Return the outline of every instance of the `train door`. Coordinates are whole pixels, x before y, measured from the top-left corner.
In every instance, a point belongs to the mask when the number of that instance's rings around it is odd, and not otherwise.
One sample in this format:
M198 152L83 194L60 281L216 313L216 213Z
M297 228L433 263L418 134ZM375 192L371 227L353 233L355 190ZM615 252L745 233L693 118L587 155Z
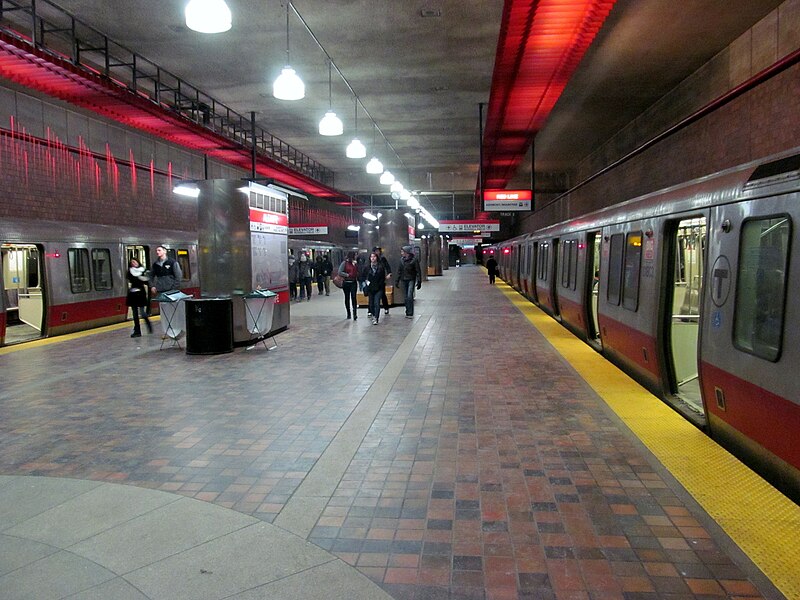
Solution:
M538 304L538 294L536 282L537 276L538 255L539 251L539 242L531 242L531 253L529 259L530 287L530 299L536 304Z
M550 292L553 311L553 315L556 319L560 317L559 301L557 287L559 268L559 259L558 255L560 250L560 239L555 237L552 241L551 252L551 258L552 262L549 271L548 276L550 283Z
M600 275L601 237L600 232L587 232L586 253L586 268L585 275L587 279L587 283L585 287L587 294L587 298L583 305L588 308L586 322L588 325L587 330L589 341L600 345L600 331L598 317L599 289Z
M138 263L146 269L150 269L149 252L149 247L141 245L129 245L125 247L125 255L126 259L125 266L126 271L131 259L136 259Z
M32 244L1 244L0 249L3 276L1 288L6 315L6 328L4 342L6 344L28 341L42 337L45 329L45 292L42 265L43 250L40 246Z
M667 355L671 392L699 413L703 413L703 409L698 374L698 344L700 305L703 294L707 230L706 217L700 216L670 222L667 227L667 250L670 254L665 272L666 329Z

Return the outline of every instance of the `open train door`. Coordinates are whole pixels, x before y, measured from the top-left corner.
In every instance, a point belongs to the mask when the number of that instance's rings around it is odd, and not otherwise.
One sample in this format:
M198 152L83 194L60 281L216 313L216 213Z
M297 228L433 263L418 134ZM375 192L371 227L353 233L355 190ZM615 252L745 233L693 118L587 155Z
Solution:
M665 280L663 284L665 306L664 339L667 343L666 354L669 377L669 391L678 402L674 404L679 411L688 416L695 416L683 409L682 402L700 417L704 412L698 375L698 349L700 309L705 279L707 223L706 216L697 215L669 221L666 228L666 237L668 257L667 267L664 271Z
M3 345L33 340L42 337L45 330L45 279L43 275L42 264L43 248L34 244L19 244L1 243L0 248L0 262L2 262L2 277L0 281L0 289L5 318L4 324L0 324Z
M588 284L584 286L587 294L583 304L587 311L585 318L587 325L587 333L589 342L598 348L602 348L598 315L600 272L601 240L601 233L597 231L587 233L586 250L586 270L585 275L588 280Z

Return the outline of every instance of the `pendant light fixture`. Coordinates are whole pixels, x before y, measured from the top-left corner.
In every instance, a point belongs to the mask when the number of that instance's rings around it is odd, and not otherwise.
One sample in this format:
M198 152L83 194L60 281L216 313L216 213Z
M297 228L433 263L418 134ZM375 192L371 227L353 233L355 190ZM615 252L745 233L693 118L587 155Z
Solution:
M384 170L380 177L379 182L384 185L390 185L394 183L395 179L392 173L388 170Z
M232 25L232 16L229 8L224 0L190 0L185 7L185 21L188 28L201 33L220 33L230 30Z
M383 165L379 159L374 155L368 162L366 166L366 172L370 174L381 174L383 171ZM373 122L373 134L372 147L375 148L375 130L376 126Z
M329 109L319 123L319 134L325 136L335 136L342 135L343 131L343 125L341 120L337 117L335 112L332 109L332 62L329 60Z
M293 101L303 99L305 95L305 87L303 82L290 65L289 42L289 11L291 2L287 2L286 7L286 66L282 69L281 73L275 80L273 84L273 95L276 99Z
M355 111L355 118L354 122L355 130L355 134L354 138L346 148L346 156L349 158L354 158L358 159L366 157L366 149L362 142L358 138L358 127L357 123L358 105L358 99L354 97Z

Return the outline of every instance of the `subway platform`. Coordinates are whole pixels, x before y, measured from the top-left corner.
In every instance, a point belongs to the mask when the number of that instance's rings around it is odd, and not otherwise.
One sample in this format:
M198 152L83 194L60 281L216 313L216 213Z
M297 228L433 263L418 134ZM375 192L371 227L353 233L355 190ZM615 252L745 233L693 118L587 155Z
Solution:
M192 356L165 346L158 335L130 339L130 324L0 350L0 598L102 600L305 599L539 599L600 600L800 598L800 509L774 490L502 283L490 287L482 267L452 268L422 285L412 320L397 305L373 327L363 308L357 321L346 320L341 290L291 305L291 328L277 336L277 349L261 346L213 356Z

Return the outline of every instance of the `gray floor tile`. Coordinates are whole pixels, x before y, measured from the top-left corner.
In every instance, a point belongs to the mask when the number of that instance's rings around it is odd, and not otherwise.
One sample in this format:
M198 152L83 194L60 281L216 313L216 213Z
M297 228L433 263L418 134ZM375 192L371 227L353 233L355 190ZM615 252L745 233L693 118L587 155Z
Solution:
M102 485L98 482L40 477L0 477L0 531L8 529L26 520Z
M25 539L13 537L5 535L0 535L0 575L7 574L28 564L34 562L59 551L59 549L43 543Z
M176 501L133 519L70 547L70 551L101 564L118 574L124 574L232 532L260 522L255 518L210 504L186 498L181 498Z
M60 599L87 589L114 578L113 573L94 563L65 551L61 551L0 577L0 590L3 600L41 600Z
M166 493L119 485L103 484L76 498L70 499L7 530L8 534L40 541L62 548L67 547L157 508L176 501L178 497Z
M272 525L262 523L217 539L129 574L126 579L155 600L217 600L301 572L315 566L334 560L333 556L313 545Z
M330 600L335 599L358 600L389 600L393 598L364 576L353 577L353 569L341 561L337 560L263 586L233 596L225 600Z

